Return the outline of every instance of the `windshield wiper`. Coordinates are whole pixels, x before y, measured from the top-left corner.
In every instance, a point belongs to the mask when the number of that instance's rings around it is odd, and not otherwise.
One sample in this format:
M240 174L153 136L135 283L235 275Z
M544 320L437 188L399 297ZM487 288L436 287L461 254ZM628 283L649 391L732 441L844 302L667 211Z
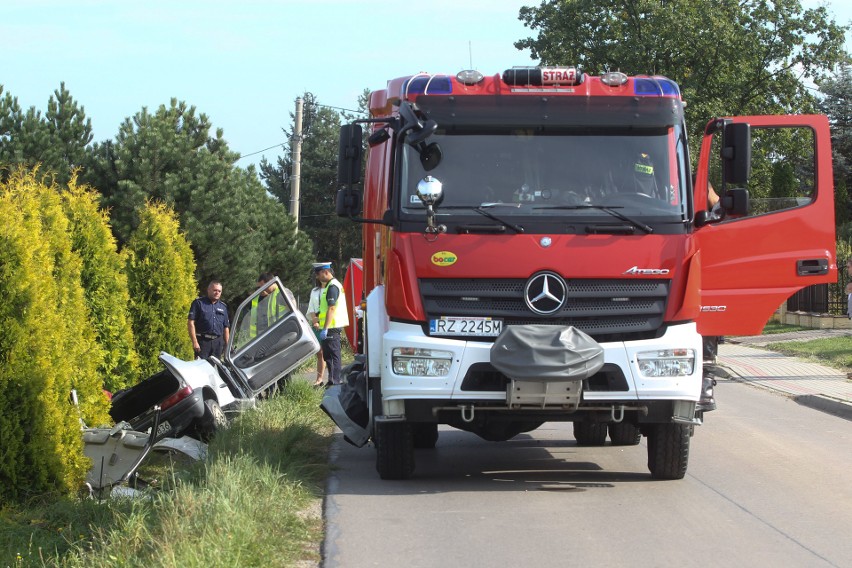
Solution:
M519 233L524 233L525 229L520 225L502 219L487 210L488 209L496 207L504 207L519 208L521 204L505 203L495 203L488 202L480 204L479 206L448 206L442 207L439 209L450 210L454 210L465 209L472 210L482 215L499 223L503 226L508 227Z
M485 203L484 203L472 209L483 216L484 216L507 226L519 233L525 233L525 229L521 226L504 220L486 210L486 208L491 208L499 206L515 207L519 209L520 204Z
M537 209L554 209L569 210L594 209L603 211L615 217L631 224L649 234L654 232L653 227L629 217L620 212L615 210L622 206L610 206L591 204L578 204L574 205L537 206L532 208Z
M506 233L507 227L502 224L497 225L493 224L464 224L456 227L456 232L463 234L473 234L477 233L494 234L501 234Z

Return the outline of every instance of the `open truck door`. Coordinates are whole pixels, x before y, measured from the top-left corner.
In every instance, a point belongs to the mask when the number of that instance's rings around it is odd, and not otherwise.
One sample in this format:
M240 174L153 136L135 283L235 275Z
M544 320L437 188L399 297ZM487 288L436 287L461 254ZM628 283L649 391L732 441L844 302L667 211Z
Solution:
M776 309L794 293L808 285L837 282L834 195L829 126L826 116L799 115L795 116L754 116L720 119L709 124L703 140L695 181L697 259L700 270L700 312L697 320L698 332L704 336L758 334ZM720 197L723 211L719 215L704 211L709 181Z
M250 392L245 394L257 396L293 371L319 351L320 346L304 315L300 312L291 291L283 287L277 276L264 287L257 290L241 303L234 315L232 330L226 350L225 358L229 368L239 375L239 380Z
M363 260L360 258L351 258L343 282L344 292L348 300L347 305L350 325L345 328L345 332L350 345L355 353L363 353L363 320L361 310L361 303L363 299Z

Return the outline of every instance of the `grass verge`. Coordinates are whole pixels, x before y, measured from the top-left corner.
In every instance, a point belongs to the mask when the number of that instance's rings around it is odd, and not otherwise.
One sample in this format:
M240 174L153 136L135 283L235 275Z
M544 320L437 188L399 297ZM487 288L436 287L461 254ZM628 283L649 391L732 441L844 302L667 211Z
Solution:
M766 344L766 349L785 354L811 360L824 365L843 370L852 370L852 336L844 336L806 341L791 341Z
M785 324L772 320L770 320L762 330L761 335L777 334L782 333L800 331L807 331L813 328L802 327L802 326Z
M323 392L311 387L306 381L295 379L278 395L236 418L229 429L219 433L209 446L208 460L185 469L171 469L163 489L149 490L142 499L110 499L103 501L44 498L21 505L5 505L0 511L0 566L28 567L35 566L105 567L132 566L318 566L323 532L320 502L328 471L327 452L334 427L318 407Z

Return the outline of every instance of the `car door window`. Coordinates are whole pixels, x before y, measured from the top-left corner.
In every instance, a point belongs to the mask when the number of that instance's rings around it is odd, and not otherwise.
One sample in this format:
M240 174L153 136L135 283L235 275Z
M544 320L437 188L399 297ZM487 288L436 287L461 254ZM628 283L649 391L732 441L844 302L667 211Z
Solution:
M238 374L254 393L258 393L290 372L318 350L318 343L305 317L298 309L295 299L290 291L283 286L276 277L265 290L257 290L239 306L233 320L233 333L226 358L232 369Z

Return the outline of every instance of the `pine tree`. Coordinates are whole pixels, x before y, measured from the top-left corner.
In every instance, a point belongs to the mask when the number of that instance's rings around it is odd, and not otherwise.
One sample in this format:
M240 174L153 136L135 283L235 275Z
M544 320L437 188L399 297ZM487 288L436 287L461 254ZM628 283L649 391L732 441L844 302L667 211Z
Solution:
M300 229L306 232L315 244L315 255L319 260L331 260L340 275L351 257L360 257L362 227L350 220L337 217L335 211L337 188L337 156L339 144L339 128L344 117L333 109L320 105L312 93L304 93L303 141L301 156L300 210ZM292 156L278 157L276 167L266 162L261 164L261 177L267 185L267 190L276 196L283 205L289 206L291 196L289 182L289 176L292 169Z
M85 165L89 159L90 145L93 139L91 120L86 117L84 108L78 104L62 82L49 101L44 120L49 139L49 146L43 150L43 166L55 172L57 181L64 186L69 182L75 170Z
M49 182L53 180L64 186L70 179L74 170L86 164L89 160L90 144L93 138L90 118L86 118L84 108L75 101L63 82L48 100L48 106L45 114L33 107L23 111L18 103L17 98L8 93L0 99L0 165L10 171L13 166L38 169L40 177Z
M103 196L103 205L111 211L113 228L120 244L124 244L140 222L139 216L147 201L152 200L162 203L179 213L188 209L193 194L195 176L203 174L198 168L200 153L210 153L210 147L218 148L216 156L226 163L231 163L238 157L228 151L226 146L209 137L211 123L206 115L197 113L196 108L172 99L169 106L162 105L152 114L145 107L132 118L126 118L120 127L115 140L94 145L92 165L81 178L86 183L99 189Z
M245 170L234 165L239 156L228 149L221 130L212 135L210 119L184 103L172 100L169 106L162 105L152 114L145 109L123 123L116 140L95 146L93 165L84 178L104 194L104 205L110 208L115 233L120 243L126 243L130 234L140 223L139 212L147 200L153 199L171 207L176 213L197 261L196 280L202 290L212 278L223 282L223 299L234 309L237 301L253 291L259 272L272 271L284 275L293 271L293 265L281 266L277 252L283 243L268 240L296 232L292 222L278 212L281 208L265 191L252 168ZM301 270L312 258L310 247L301 245L294 261ZM303 237L287 237L287 250L291 250L292 241L303 242Z

